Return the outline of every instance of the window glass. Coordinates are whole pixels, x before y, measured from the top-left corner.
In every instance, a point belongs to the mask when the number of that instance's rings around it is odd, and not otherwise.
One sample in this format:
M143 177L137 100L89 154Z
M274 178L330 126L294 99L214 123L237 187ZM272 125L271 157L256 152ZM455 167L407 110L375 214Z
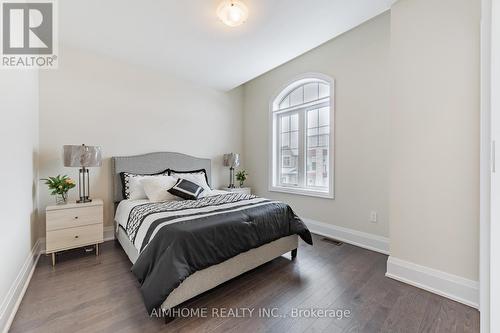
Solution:
M279 110L280 109L288 108L290 105L290 97L289 95L285 97L282 101L279 106Z
M320 83L319 86L319 98L321 99L329 96L330 95L329 86L325 84Z
M303 92L303 87L301 86L293 91L290 95L290 106L294 106L299 105L304 103Z
M305 103L313 101L318 100L319 92L319 84L317 83L309 83L304 86L304 101Z

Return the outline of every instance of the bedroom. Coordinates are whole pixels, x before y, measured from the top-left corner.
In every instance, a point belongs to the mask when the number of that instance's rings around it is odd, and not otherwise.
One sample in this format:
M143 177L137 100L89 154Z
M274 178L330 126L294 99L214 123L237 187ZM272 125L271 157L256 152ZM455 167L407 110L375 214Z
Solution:
M6 50L24 31L13 28L22 10L31 21L24 34L43 43L47 35L40 32L44 16L52 14L52 56L42 53L36 59L54 59L55 65L26 69L19 62L3 63L0 77L1 137L4 144L2 210L2 249L5 255L0 282L0 329L15 332L63 332L78 324L83 331L235 331L496 332L497 282L498 205L494 170L496 99L496 68L497 1L462 0L264 1L260 0L224 1L39 1L53 7L34 7L34 17L18 2L3 0L3 59L30 59ZM44 179L59 175L71 177L66 205L61 195L53 195ZM189 257L188 266L166 263L168 272L160 272L162 246L169 246L176 264ZM177 274L170 286L157 286L176 266ZM145 179L121 174L154 175L149 191ZM88 156L80 182L82 143ZM125 183L140 190L137 196L124 192ZM240 188L240 182L241 170L249 173ZM307 229L312 233L312 246L306 243ZM140 207L154 207L155 212L141 211ZM196 198L181 198L188 191Z

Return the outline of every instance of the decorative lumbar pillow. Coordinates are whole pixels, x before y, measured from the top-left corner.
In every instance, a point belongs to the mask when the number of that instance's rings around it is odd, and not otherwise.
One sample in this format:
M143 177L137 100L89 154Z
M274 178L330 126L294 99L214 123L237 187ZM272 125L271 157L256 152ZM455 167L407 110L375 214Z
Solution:
M176 200L180 199L167 191L177 183L177 179L171 176L162 176L160 177L148 178L144 178L140 180L141 184L143 185L144 191L148 198L152 202L159 202Z
M190 181L202 187L204 190L200 196L203 197L209 195L212 191L208 183L208 178L205 169L196 170L188 171L178 171L167 169L170 175L177 179L182 178Z
M155 174L138 174L126 172L121 172L120 175L122 182L122 193L124 199L130 199L134 200L141 199L147 199L147 196L141 183L142 179L153 177L168 176L168 172L166 171L161 173Z
M172 188L167 191L174 195L187 200L195 200L199 198L201 193L205 190L200 186L195 183L183 178L179 178L176 183Z

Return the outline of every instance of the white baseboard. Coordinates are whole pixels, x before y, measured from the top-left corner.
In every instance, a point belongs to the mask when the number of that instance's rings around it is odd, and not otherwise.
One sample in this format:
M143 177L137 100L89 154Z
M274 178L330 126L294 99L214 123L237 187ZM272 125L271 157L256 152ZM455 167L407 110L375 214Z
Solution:
M387 262L387 271L386 276L428 291L453 300L475 308L479 308L479 283L475 281L434 269L416 264L390 256Z
M105 241L114 240L115 238L114 226L105 226L103 229L103 240Z
M359 231L321 222L306 218L302 218L311 232L320 235L331 238L363 248L389 255L389 240L388 238Z
M28 286L40 257L40 253L41 249L40 240L38 240L27 257L22 267L0 307L0 328L1 332L6 333L8 332L19 306Z

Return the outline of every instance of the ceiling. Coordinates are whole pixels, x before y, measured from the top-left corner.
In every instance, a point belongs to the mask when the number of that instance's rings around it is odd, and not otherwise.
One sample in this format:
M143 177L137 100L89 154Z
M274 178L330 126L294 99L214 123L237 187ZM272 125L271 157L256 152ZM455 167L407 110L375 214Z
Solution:
M233 28L226 26L217 18L215 11L220 0L65 0L59 2L59 36L61 44L85 49L138 65L145 66L185 79L221 90L230 90L284 63L375 16L390 8L392 0L243 0L249 9L249 18L243 25Z

